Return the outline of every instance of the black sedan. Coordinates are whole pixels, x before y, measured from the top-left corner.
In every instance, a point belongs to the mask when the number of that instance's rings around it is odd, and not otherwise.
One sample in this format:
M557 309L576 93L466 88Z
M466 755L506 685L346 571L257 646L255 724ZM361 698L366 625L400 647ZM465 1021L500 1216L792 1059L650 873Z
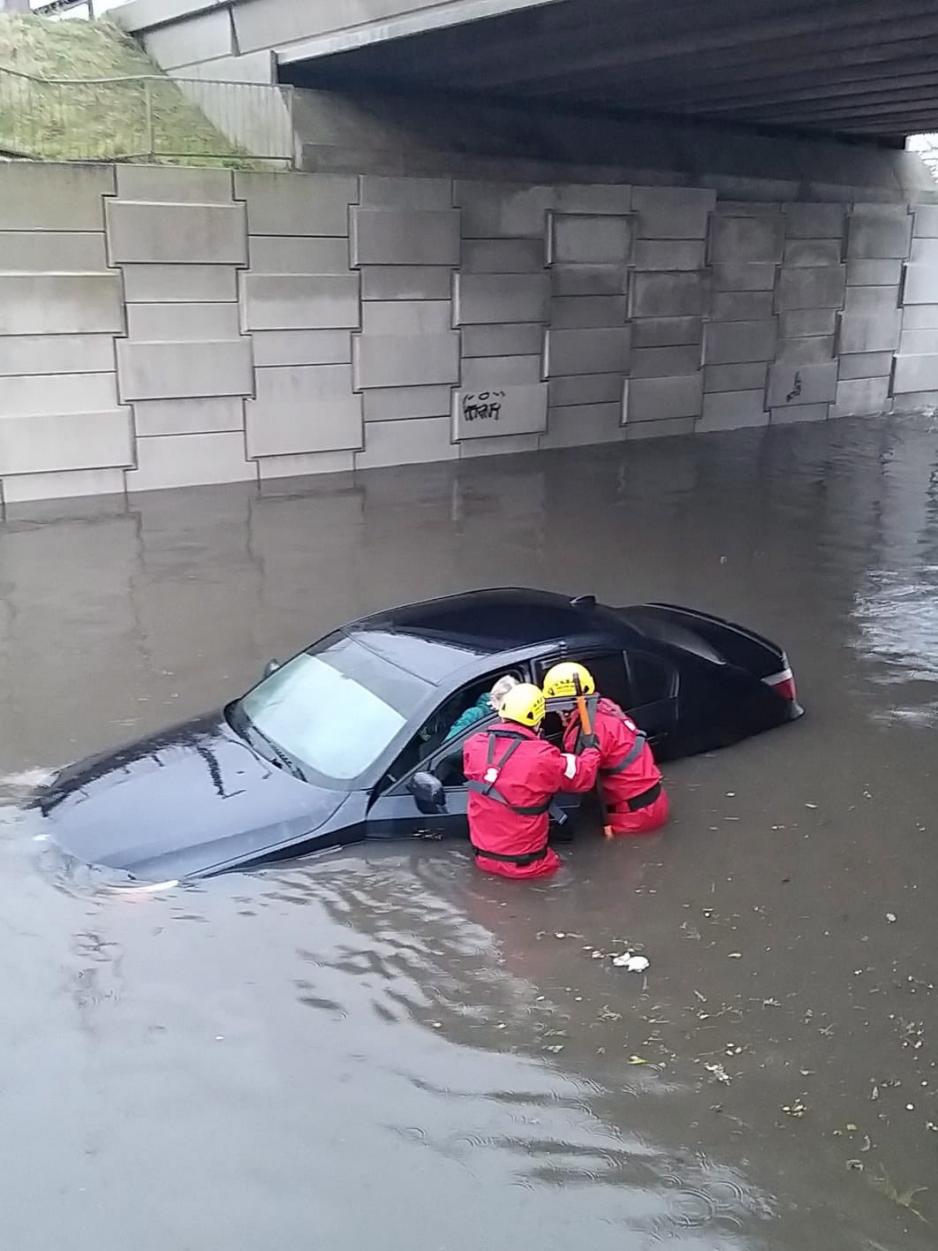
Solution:
M35 801L43 832L79 860L120 870L141 881L179 880L238 869L370 838L465 836L467 792L461 764L464 739L495 716L457 737L446 737L455 720L505 673L538 683L559 658L579 659L591 669L599 689L630 712L663 761L718 748L797 718L802 713L786 656L779 647L749 630L690 609L658 604L616 609L598 605L591 596L572 599L535 590L503 589L474 592L405 607L359 620L329 635L281 666L272 661L261 683L222 710L62 770ZM544 732L559 738L559 719L548 716ZM575 808L579 797L561 796L563 806Z

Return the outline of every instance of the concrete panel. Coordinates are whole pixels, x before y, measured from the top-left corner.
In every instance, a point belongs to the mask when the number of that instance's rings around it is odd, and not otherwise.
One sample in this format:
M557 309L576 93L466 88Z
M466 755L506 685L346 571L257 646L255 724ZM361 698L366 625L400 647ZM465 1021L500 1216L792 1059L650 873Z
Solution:
M427 463L458 458L460 447L451 441L451 417L399 421L392 424L386 423L369 424L365 427L366 449L356 455L356 469L359 470L404 464Z
M241 397L206 397L197 399L138 401L133 405L135 431L139 439L143 437L244 430L244 406Z
M349 241L344 237L337 238L296 236L253 236L249 237L249 264L252 271L269 274L346 274L350 268Z
M838 320L838 311L834 309L802 309L784 313L780 317L780 334L786 338L794 338L819 335L827 335L835 333Z
M770 410L770 425L800 424L806 422L818 422L828 420L831 406L827 404L819 403Z
M844 306L845 313L860 313L870 315L876 313L890 313L899 307L899 291L897 287L879 286L855 286L847 289Z
M917 238L938 238L938 205L915 205L914 216L913 236Z
M783 339L778 342L777 359L788 364L799 365L822 364L833 359L835 352L835 335L802 338Z
M768 425L769 415L764 407L765 391L761 388L723 393L704 394L702 414L695 429L699 433L713 432Z
M921 305L905 306L902 311L902 326L904 330L915 329L927 329L938 328L938 303L931 305Z
M628 271L625 265L575 265L553 265L549 271L553 296L624 295L628 291Z
M905 269L905 281L902 294L902 301L904 305L917 305L938 304L938 266L909 265Z
M205 396L249 395L253 388L252 360L249 339L214 342L134 342L119 339L116 344L120 395L122 400L194 398Z
M784 241L784 221L781 214L746 217L724 216L714 216L711 223L709 251L711 260L715 263L774 262L782 260Z
M776 282L777 268L775 263L744 263L715 264L712 269L712 280L714 291L773 291Z
M251 337L255 365L259 367L270 366L336 364L351 362L351 336L349 330L283 330L264 332L254 332Z
M699 317L664 317L639 319L632 324L632 343L635 348L674 346L702 343L703 334L703 319Z
M899 286L902 274L902 262L898 260L861 260L849 261L847 265L847 286Z
M646 348L633 348L630 371L632 378L659 378L677 375L684 376L691 374L700 367L701 349L698 345Z
M700 315L705 311L708 297L708 279L699 273L658 273L636 272L633 276L631 290L631 315L635 317L650 317Z
M548 274L471 274L457 273L454 282L453 317L456 325L547 321L550 296L550 283Z
M237 50L233 45L233 27L227 10L219 9L148 31L144 39L146 51L165 70L230 55Z
M354 206L350 211L350 244L352 265L434 265L455 266L459 264L460 243L459 236L459 211L454 209L444 210L375 209Z
M359 335L353 337L353 362L355 373L355 390L401 386L433 385L459 382L459 333L435 335L411 336L385 335Z
M0 417L0 475L40 473L88 469L123 467L133 464L133 446L130 411L125 408L91 411L12 415L4 407Z
M473 358L462 361L461 384L464 390L486 391L496 387L511 385L532 385L542 380L542 359L540 355L516 356Z
M629 218L591 215L551 215L550 222L549 263L583 263L587 264L626 263L631 253L632 223Z
M313 173L308 175L235 172L235 197L246 202L248 227L252 235L291 235L340 236L348 233L348 206L358 199L358 178Z
M501 434L508 436L541 433L547 429L547 384L540 382L529 385L507 385L481 391L463 388L453 393L453 437L456 442Z
M237 302L237 270L233 267L210 265L128 265L123 267L124 290L127 302L162 302L166 303L189 302Z
M460 444L459 459L476 459L488 456L536 452L539 448L540 440L538 434L476 438Z
M120 200L170 203L231 204L233 195L232 172L227 169L205 167L153 166L122 164L116 166L117 196Z
M804 365L787 362L776 362L770 367L767 397L767 406L771 409L781 408L791 405L804 405L831 401L835 398L837 385L837 362L833 360L822 364Z
M362 311L362 331L367 334L435 334L449 332L452 328L453 307L450 300L430 301L402 301L375 301L364 303Z
M712 293L710 315L713 321L722 321L758 320L773 317L774 294L770 291L729 291Z
M546 263L546 250L543 240L515 239L466 239L461 244L461 268L464 273L527 273L542 270Z
M108 268L104 232L9 231L0 233L0 271L27 273L69 273L106 272Z
M938 266L938 238L914 238L911 244L910 263L934 267Z
M843 306L846 283L846 266L840 265L815 268L781 267L776 295L776 304L778 311L783 312L796 309L839 308Z
M835 404L829 413L831 417L874 415L887 411L889 407L889 376L882 376L840 381L837 387Z
M548 330L546 338L544 369L547 377L603 373L620 373L628 371L630 358L631 327L625 326L616 328L584 330Z
M257 479L256 466L245 458L244 435L240 431L144 438L137 441L137 470L127 471L127 492Z
M113 195L115 190L114 168L109 166L55 165L24 161L4 163L0 167L0 230L53 231L101 231L104 226L103 197Z
M625 323L627 316L627 300L624 296L595 296L561 297L554 298L550 305L550 324L558 329L569 328L603 327L621 325Z
M704 377L704 394L711 393L753 390L764 392L767 381L768 362L746 362L735 364L706 366L703 371Z
M212 340L237 339L240 333L239 310L237 304L215 303L185 303L173 304L146 303L127 305L128 336L132 339L148 341Z
M549 383L549 404L551 408L620 402L623 388L623 376L619 374L611 374L586 375L552 378Z
M68 333L123 332L123 313L120 277L117 273L96 275L77 274L0 275L0 335L23 335Z
M783 206L786 225L786 234L789 239L832 239L841 240L844 232L845 218L844 206L839 203L790 203Z
M115 365L114 339L112 335L39 335L0 336L0 376L17 375L70 374L101 372L113 372Z
M627 381L625 389L625 411L627 422L671 419L699 416L702 410L703 396L701 371L682 377L631 379Z
M887 377L891 373L893 357L892 352L874 352L870 353L841 356L839 363L839 372L838 376L840 380L851 380L881 377ZM938 352L938 340L936 345L933 350Z
M542 323L516 323L468 326L462 330L462 354L464 358L515 355L532 355L542 353L545 331Z
M245 330L357 328L359 321L358 275L272 275L244 273L241 280L243 322Z
M436 266L402 266L361 266L362 300L373 300L449 299L451 295L452 278L450 269Z
M0 378L0 415L43 414L59 414L83 411L103 411L117 408L118 404L114 374L109 372L93 374L50 374L38 376L8 376ZM51 469L64 468L68 465L46 466Z
M632 189L630 185L608 184L568 184L557 186L555 190L555 207L558 212L622 215L630 213L632 206Z
M796 239L786 241L784 252L784 265L794 267L818 267L839 265L842 260L840 239Z
M893 397L892 406L893 412L897 414L928 413L934 413L938 408L938 391L929 391L897 395Z
M633 258L634 265L638 270L661 271L676 270L680 271L697 270L705 266L705 241L656 240L638 239L635 243Z
M893 389L896 394L938 389L938 354L924 354L922 355L900 355L896 357Z
M925 355L938 353L938 328L931 329L911 330L903 330L900 334L899 351L900 355ZM885 373L890 371L879 370L878 373Z
M708 189L655 187L632 187L632 205L638 221L638 238L665 239L705 239L709 215L716 203L716 192Z
M246 229L243 205L157 204L108 200L106 204L108 252L112 264L132 263L243 264L247 262Z
M363 394L364 416L365 422L382 421L392 421L449 415L452 407L452 388L448 386L425 386L367 390Z
M424 210L447 209L453 207L452 180L439 178L394 177L362 175L360 181L360 204L370 207L394 207Z
M622 441L626 435L622 425L622 405L618 403L598 404L550 409L548 416L548 431L540 438L540 448L545 449L575 447Z
M264 457L257 459L259 478L262 483L284 479L342 472L351 472L354 468L355 453L351 451L327 452Z
M698 419L692 417L650 422L644 422L634 423L625 427L624 434L627 441L642 439L672 437L693 435Z
M909 254L912 226L912 218L904 205L882 204L855 204L849 219L847 254L849 259L905 259Z
M454 203L462 208L462 233L464 238L524 237L544 238L547 211L555 206L556 194L553 188L542 186L526 186L508 183L465 182L457 180L454 184Z
M3 495L6 505L52 499L59 499L124 493L125 487L124 469L96 469L22 475L7 475L2 480Z
M706 364L730 364L751 361L764 361L773 359L776 350L777 330L776 320L710 323L705 326L703 359Z
M252 459L263 456L355 449L362 447L362 400L352 392L352 371L347 364L256 369L256 399L247 401L245 408L246 454Z
M895 351L898 345L900 329L900 311L876 315L854 314L842 314L838 342L838 353L843 354L888 351Z

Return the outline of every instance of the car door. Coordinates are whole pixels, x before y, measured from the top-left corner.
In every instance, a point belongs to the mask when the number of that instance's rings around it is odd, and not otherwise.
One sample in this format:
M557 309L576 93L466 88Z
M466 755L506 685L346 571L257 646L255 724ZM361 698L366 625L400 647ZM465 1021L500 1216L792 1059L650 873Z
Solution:
M658 757L667 755L667 742L672 737L676 724L678 684L678 672L676 666L664 657L639 649L629 649L624 655L627 677L627 701L623 706L649 739Z

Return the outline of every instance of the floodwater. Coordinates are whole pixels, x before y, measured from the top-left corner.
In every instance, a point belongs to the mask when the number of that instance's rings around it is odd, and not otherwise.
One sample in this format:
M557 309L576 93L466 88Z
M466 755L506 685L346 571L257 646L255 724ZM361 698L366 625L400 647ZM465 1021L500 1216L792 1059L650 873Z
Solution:
M242 486L18 508L0 529L0 1245L13 1251L257 1251L296 1247L351 1251L514 1251L518 1248L885 1251L933 1247L938 1223L935 912L938 889L938 433L925 421L837 423L377 472L256 493ZM50 768L218 704L253 681L269 656L285 656L345 619L395 602L498 583L536 585L626 603L654 597L688 603L747 623L788 647L809 715L793 726L667 769L676 816L663 837L610 844L586 829L549 885L520 885L479 876L460 845L382 844L151 894L115 894L92 873L69 871L28 837L15 804ZM651 958L644 977L615 968L606 954L632 948Z

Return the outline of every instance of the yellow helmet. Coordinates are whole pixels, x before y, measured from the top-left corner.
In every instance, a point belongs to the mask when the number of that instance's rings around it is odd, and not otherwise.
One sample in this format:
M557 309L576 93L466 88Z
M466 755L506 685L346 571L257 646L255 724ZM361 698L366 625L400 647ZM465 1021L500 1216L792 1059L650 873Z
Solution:
M545 699L541 690L533 684L521 683L510 689L503 698L498 710L502 719L533 728L537 728L544 719L546 712Z
M588 695L595 693L595 681L586 667L577 662L568 661L555 664L545 676L543 684L544 695L548 698L559 698L574 697L579 694Z

